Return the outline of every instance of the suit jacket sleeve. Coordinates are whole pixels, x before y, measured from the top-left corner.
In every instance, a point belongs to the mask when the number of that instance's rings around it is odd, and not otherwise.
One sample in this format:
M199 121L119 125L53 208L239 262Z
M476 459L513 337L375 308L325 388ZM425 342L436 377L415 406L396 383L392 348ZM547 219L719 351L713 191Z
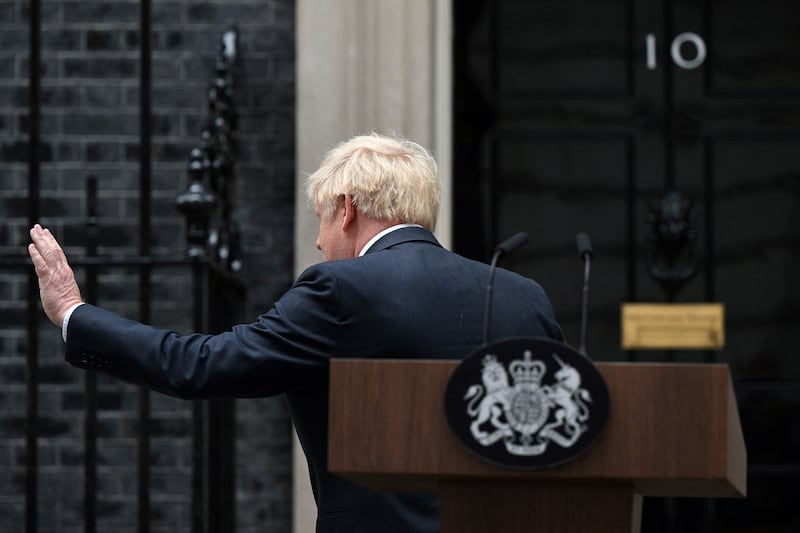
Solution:
M94 370L177 397L188 398L269 396L299 388L319 374L327 371L329 359L336 351L341 319L336 279L324 265L313 266L301 275L290 290L266 313L250 324L237 326L219 335L181 335L176 332L147 326L91 305L84 305L75 310L68 324L66 360L74 366Z

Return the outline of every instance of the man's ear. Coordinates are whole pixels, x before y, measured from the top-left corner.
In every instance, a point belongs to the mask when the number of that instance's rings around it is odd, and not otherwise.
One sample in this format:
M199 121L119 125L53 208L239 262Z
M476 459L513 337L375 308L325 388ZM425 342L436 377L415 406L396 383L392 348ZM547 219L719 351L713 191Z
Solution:
M357 216L357 211L350 194L344 194L344 209L342 223L342 230L346 231L355 220Z

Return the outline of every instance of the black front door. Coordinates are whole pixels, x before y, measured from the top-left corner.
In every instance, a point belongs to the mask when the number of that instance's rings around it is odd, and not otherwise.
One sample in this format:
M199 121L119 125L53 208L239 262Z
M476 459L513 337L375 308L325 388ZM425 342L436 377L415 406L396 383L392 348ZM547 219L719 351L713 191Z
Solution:
M455 2L455 250L485 260L496 243L518 231L528 231L532 242L512 257L507 266L539 280L550 293L570 343L578 345L582 267L575 249L575 233L588 232L594 245L587 351L596 360L719 362L731 365L749 457L747 500L653 500L644 507L643 531L800 531L800 519L792 508L792 488L800 482L800 414L800 357L796 356L800 327L800 163L800 4L794 0L487 0ZM722 302L726 310L726 347L717 351L625 351L620 346L620 304L633 301ZM652 207L673 191L689 205L689 252L685 257L686 283L667 285L649 275L653 246Z

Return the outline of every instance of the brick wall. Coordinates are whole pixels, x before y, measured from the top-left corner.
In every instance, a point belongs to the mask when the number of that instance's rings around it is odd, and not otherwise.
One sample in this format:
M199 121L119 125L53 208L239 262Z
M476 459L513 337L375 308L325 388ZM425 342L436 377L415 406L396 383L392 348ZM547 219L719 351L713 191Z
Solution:
M171 255L185 251L184 221L174 208L175 197L186 189L188 153L197 143L206 116L207 92L221 35L233 23L239 31L240 62L236 88L238 116L234 217L242 231L243 263L242 279L248 288L245 315L248 320L267 310L292 282L294 166L294 3L288 0L152 1L152 254ZM99 178L100 254L134 254L138 251L139 107L139 2L132 0L42 0L41 174L40 219L62 239L69 255L82 255L85 238L85 188L88 175ZM65 365L59 331L42 320L39 357L39 531L82 532L84 373ZM21 257L27 242L27 172L28 1L0 0L0 256ZM237 401L237 532L290 531L290 426L282 398ZM20 531L24 522L25 456L24 434L27 343L25 329L26 269L0 268L0 533ZM98 530L136 531L137 389L114 380L98 377ZM191 465L191 408L189 403L152 393L151 532L190 531ZM187 276L178 268L156 268L152 323L186 332L191 326ZM137 274L133 269L118 268L101 271L98 303L136 319Z

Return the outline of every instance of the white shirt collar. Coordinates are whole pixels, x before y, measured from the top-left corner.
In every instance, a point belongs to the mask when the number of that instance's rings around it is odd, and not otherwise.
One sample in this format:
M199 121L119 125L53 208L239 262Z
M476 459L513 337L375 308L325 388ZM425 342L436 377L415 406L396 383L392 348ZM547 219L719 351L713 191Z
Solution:
M399 229L411 227L423 227L417 224L413 224L403 223L405 224L400 224L389 227L380 232L370 239L362 249L358 256L359 257L363 256L379 239L388 234Z

